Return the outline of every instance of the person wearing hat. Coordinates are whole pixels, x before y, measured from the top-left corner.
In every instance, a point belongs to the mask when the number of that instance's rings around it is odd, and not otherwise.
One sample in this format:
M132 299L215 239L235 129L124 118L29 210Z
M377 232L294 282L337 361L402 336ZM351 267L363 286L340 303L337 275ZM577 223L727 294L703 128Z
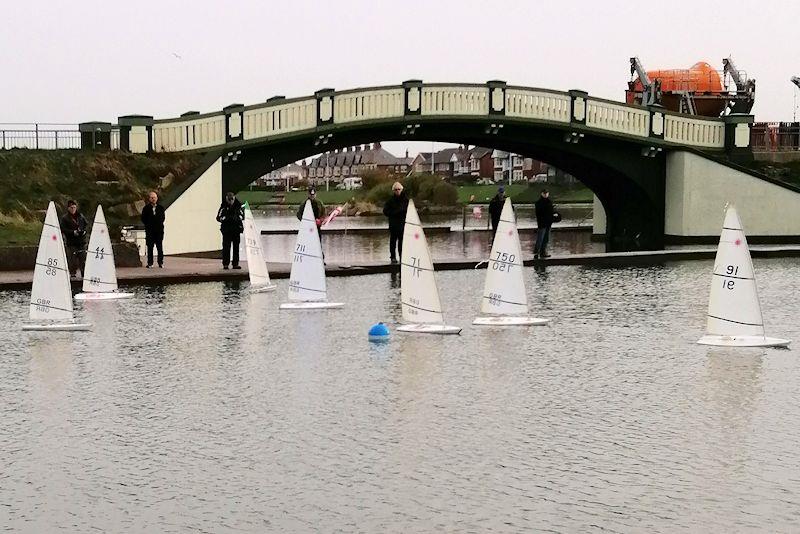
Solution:
M320 228L325 214L325 207L323 203L316 198L316 191L314 187L308 189L308 195L307 200L311 201L311 206L313 211L313 215L318 229ZM302 220L303 213L305 206L305 202L300 204L297 213L298 220Z
M217 214L216 219L220 224L220 228L223 238L223 253L222 255L223 269L227 270L230 262L233 269L241 269L239 262L239 255L240 235L243 231L244 227L243 223L244 219L244 208L233 192L228 192L222 202Z
M493 239L497 228L498 227L505 199L504 186L500 186L496 195L491 200L488 208L492 225Z
M84 275L85 255L85 238L87 225L87 221L81 212L79 212L77 202L70 199L67 203L67 212L60 220L60 227L66 247L67 261L71 276L76 276L78 268Z
M550 230L554 220L554 208L552 200L549 197L549 192L546 188L541 191L540 197L535 203L535 212L537 223L537 236L534 251L534 259L539 257L546 258L551 256L545 251L549 241Z
M386 202L383 209L383 213L388 219L390 235L390 262L395 265L398 261L398 257L402 260L402 247L405 219L409 201L403 190L403 185L399 182L395 182L392 187L392 195ZM397 248L397 254L394 252Z

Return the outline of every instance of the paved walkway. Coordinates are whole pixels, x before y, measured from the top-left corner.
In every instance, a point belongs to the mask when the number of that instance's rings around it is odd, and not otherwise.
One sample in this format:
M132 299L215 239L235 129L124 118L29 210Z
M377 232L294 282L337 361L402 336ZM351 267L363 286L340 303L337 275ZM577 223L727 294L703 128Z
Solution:
M120 285L155 285L211 281L244 280L248 278L247 265L244 261L242 270L222 270L219 259L179 257L167 256L164 269L128 268L120 268L116 271ZM717 248L708 248L678 249L658 251L564 255L536 260L530 259L523 262L529 266L568 265L611 266L648 265L677 261L714 259ZM327 264L326 276L349 276L385 273L399 270L399 266L386 263L367 263L354 265L340 264ZM33 271L0 271L0 289L28 289L32 284ZM800 246L751 247L751 253L754 258L783 257L800 257ZM463 260L448 260L435 262L435 270L453 270L474 269L481 259L467 259ZM289 278L291 263L268 263L271 277L276 279ZM81 280L73 280L73 285L80 286ZM478 268L485 268L487 262L483 261Z

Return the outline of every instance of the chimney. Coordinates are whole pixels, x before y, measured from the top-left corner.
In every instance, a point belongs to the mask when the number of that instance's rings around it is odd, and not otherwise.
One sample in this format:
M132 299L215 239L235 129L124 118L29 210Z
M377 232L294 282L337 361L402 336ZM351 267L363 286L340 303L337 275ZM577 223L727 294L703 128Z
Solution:
M347 153L349 151L349 147L344 147L342 150L343 153Z
M379 142L375 142L374 145L374 149L377 150L381 149L381 143Z

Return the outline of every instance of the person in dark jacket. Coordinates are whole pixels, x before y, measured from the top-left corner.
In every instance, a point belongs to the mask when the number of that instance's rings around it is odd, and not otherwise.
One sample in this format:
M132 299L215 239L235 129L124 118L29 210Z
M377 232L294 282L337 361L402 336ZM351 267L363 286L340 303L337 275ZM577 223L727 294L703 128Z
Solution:
M313 187L308 190L308 195L307 200L310 200L315 221L318 229L320 228L325 214L325 207L323 203L316 198L316 191ZM305 202L300 204L297 213L298 220L302 220L303 213L305 206Z
M401 183L395 182L392 187L392 195L385 204L383 209L383 213L388 219L390 235L390 260L393 265L398 262L398 257L402 258L402 245L405 219L409 201L404 191ZM397 255L394 253L397 248Z
M141 220L145 228L145 232L147 252L147 268L153 268L153 248L157 248L157 260L159 268L163 268L164 255L163 250L164 227L165 217L165 209L162 205L158 203L158 194L154 191L149 193L148 202L142 209Z
M64 240L69 268L71 276L76 276L78 268L79 268L83 277L85 262L85 237L88 224L84 216L79 212L77 203L73 200L67 201L67 212L60 220L60 227Z
M493 238L496 233L497 227L498 227L502 211L505 200L504 187L500 186L496 195L491 200L488 207L492 226Z
M220 206L217 214L216 219L220 224L220 228L223 238L223 256L222 260L223 264L223 269L227 270L230 262L233 269L241 269L239 262L239 255L240 235L243 231L244 209L242 205L233 192L228 192Z
M534 258L540 257L544 258L551 256L545 251L548 244L551 227L554 221L554 209L553 204L549 197L549 193L546 189L541 192L540 198L535 202L535 213L537 221L537 237L534 252Z

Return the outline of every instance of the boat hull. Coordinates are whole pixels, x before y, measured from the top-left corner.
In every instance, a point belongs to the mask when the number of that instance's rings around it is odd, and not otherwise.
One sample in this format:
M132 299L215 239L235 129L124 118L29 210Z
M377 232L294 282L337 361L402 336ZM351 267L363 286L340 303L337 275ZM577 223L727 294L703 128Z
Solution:
M134 293L114 292L92 292L90 293L79 293L74 296L74 300L82 300L86 301L93 300L115 300L135 297Z
M472 324L482 326L538 326L548 324L551 320L531 317L505 316L483 316L475 318Z
M459 327L441 324L405 324L397 327L396 331L410 333L419 333L445 335L459 335L462 329Z
M280 305L278 309L287 310L308 310L331 309L338 309L344 307L344 303L332 302L288 302Z
M699 344L713 346L738 347L786 347L790 344L791 340L759 336L733 336L711 335L705 335L696 342Z
M269 285L255 286L251 285L249 289L250 293L261 293L274 291L277 287L274 283Z
M67 323L57 324L25 324L21 327L23 331L88 331L91 327L91 323Z

